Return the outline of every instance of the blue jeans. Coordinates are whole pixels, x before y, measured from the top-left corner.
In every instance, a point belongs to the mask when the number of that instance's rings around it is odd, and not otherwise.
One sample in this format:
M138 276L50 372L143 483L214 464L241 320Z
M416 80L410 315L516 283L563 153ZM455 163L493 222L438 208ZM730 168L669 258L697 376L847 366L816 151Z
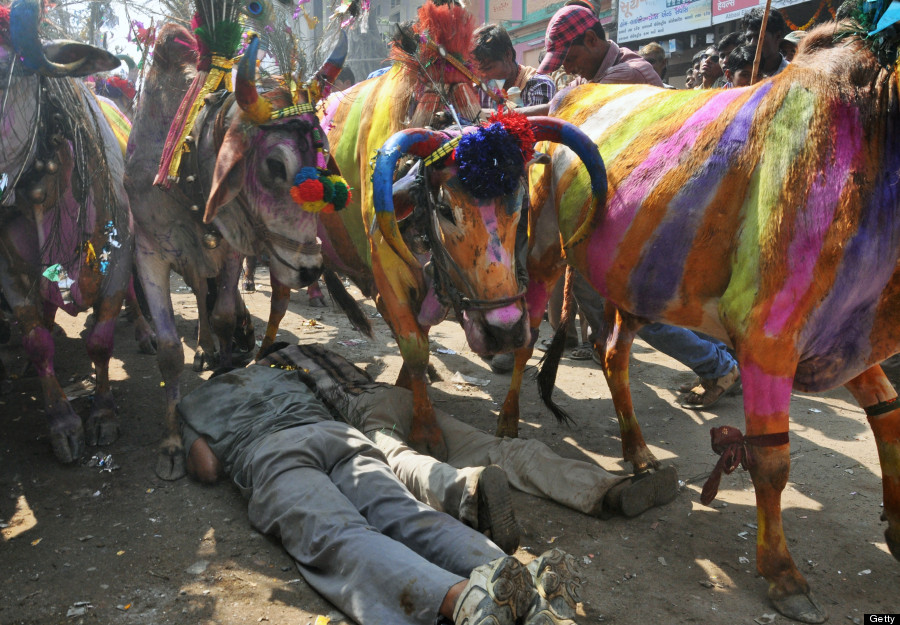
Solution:
M723 376L736 366L737 362L723 343L711 337L684 328L657 323L653 323L642 327L637 333L640 338L659 351L677 360L692 370L702 379L713 379ZM604 299L581 274L576 274L574 292L580 311L588 321L590 328L590 341L594 341L598 329L604 326Z

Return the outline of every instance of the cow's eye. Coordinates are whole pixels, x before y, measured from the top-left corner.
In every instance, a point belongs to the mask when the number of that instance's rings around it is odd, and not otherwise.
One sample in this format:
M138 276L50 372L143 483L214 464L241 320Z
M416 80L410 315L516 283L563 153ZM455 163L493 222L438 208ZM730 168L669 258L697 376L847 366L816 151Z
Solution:
M437 212L439 217L455 225L456 223L454 212L451 204L449 195L442 188L437 194L435 201L435 209Z
M287 180L287 172L283 163L279 160L271 158L267 158L266 163L270 176L274 179L279 179L286 182Z

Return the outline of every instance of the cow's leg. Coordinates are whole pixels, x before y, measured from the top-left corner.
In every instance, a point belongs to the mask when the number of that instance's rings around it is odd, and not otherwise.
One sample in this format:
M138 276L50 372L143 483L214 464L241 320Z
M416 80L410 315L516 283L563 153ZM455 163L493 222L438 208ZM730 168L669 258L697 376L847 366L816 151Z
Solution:
M316 307L323 308L327 306L324 295L320 287L318 279L307 287L307 293L310 307Z
M896 559L900 560L900 403L897 399L897 393L884 374L880 366L874 366L848 382L846 386L865 410L876 441L882 472L883 496L884 507L883 518L890 524L885 532L887 546Z
M239 297L238 292L238 285L241 269L241 256L236 253L230 253L226 259L222 269L218 274L216 303L209 318L213 330L219 341L219 366L227 368L232 366L233 349Z
M5 295L22 332L22 345L40 380L50 434L50 442L55 456L60 462L71 463L78 459L84 452L84 433L81 420L69 403L55 375L54 366L55 345L51 331L45 322L46 311L42 301L37 301L39 289L23 272L12 272L4 255L0 254L0 289ZM15 249L12 245L7 243L7 249Z
M526 296L526 308L528 312L531 331L531 340L525 345L515 351L515 362L508 392L500 411L495 436L517 438L520 413L520 396L525 366L533 353L534 346L540 324L554 286L562 274L564 266L552 267L545 272L541 272L539 277L533 276L534 267L529 263L529 279Z
M223 348L221 344L217 350L210 318L209 299L209 285L207 279L199 278L191 285L197 302L198 313L197 346L192 365L193 370L199 372L206 368L213 369L218 366L220 354L219 350Z
M630 351L639 325L631 316L625 316L608 302L605 307L603 327L596 329L595 345L602 355L603 364L602 369L612 396L622 439L623 460L631 463L634 473L644 472L652 468L659 469L660 463L646 445L636 418L631 395L629 375Z
M808 623L821 623L828 617L811 596L809 584L796 567L788 550L782 522L781 495L789 476L790 466L790 443L780 443L779 437L786 437L789 427L789 408L795 363L780 363L781 366L761 365L739 349L739 359L744 385L744 400L746 431L754 461L750 471L756 494L758 523L757 546L757 570L769 582L768 596L778 611L789 618Z
M290 287L286 286L278 281L276 277L272 273L271 278L271 290L270 311L266 331L259 352L260 353L274 343L279 326L285 315L290 301Z
M87 352L94 365L97 381L90 413L85 424L86 442L90 445L108 445L115 441L119 434L119 424L109 378L109 361L112 355L114 340L115 324L121 308L124 292L124 283L117 291L107 296L103 296L94 307L95 322L86 339ZM130 279L127 274L118 276L119 281L123 282ZM114 282L115 275L109 281Z
M243 288L245 292L255 292L255 272L257 264L257 256L245 256L243 263L242 275L243 281Z
M159 447L155 472L161 479L172 480L185 476L185 462L179 420L175 408L180 399L180 376L184 367L184 351L176 328L169 281L170 264L153 249L152 244L145 244L140 234L137 238L137 269L157 333L157 359L165 392L166 406L164 419L165 435Z
M434 408L427 391L427 372L429 356L429 347L427 335L423 332L417 332L403 337L398 337L398 343L403 359L408 382L408 388L413 392L414 413L409 442L412 447L424 450L430 455L440 460L446 459L447 451L442 432L436 421Z
M126 317L134 326L134 335L139 347L139 351L144 354L156 354L156 337L150 325L144 316L135 289L134 278L133 274L129 279L127 290L125 296L125 309Z

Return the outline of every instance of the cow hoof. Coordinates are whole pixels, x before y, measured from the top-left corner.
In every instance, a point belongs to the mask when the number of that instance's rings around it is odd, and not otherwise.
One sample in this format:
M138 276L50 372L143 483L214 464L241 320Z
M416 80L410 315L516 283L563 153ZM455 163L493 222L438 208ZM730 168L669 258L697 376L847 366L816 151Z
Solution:
M54 455L58 461L64 464L69 464L73 463L83 455L85 449L83 429L79 421L78 427L73 431L65 432L63 431L51 432L50 439L51 445Z
M626 460L632 464L633 473L636 475L642 473L652 470L657 470L661 467L659 460L646 447L642 451L632 454L631 457L627 457Z
M885 532L885 537L890 553L900 562L900 526L896 527L889 527Z
M85 437L87 444L91 446L112 444L118 438L119 430L119 425L116 413L115 402L111 392L94 395L90 413L85 424Z
M822 623L828 618L827 614L812 597L810 594L797 594L771 600L777 611L787 617L800 622L815 624Z
M517 425L509 426L499 424L495 432L495 436L498 438L518 438L518 429Z
M182 449L178 448L176 449L160 449L158 454L155 472L159 478L168 481L174 481L180 479L186 475L184 454Z
M200 372L204 370L214 370L217 368L219 361L218 355L215 353L210 354L205 352L202 348L198 348L194 356L192 368L196 372Z
M328 306L323 296L319 296L317 297L309 297L309 306L316 308L324 308Z

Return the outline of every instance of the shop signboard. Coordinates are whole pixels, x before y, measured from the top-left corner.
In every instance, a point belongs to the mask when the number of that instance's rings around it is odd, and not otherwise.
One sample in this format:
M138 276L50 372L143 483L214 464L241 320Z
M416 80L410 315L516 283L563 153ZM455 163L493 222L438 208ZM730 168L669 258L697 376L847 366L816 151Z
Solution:
M746 13L755 7L765 7L765 0L712 0L712 24L719 24L728 21L739 19ZM771 7L779 9L801 3L807 0L773 0Z
M617 42L660 38L662 36L711 27L711 4L710 0L619 0ZM714 5L719 0L712 0Z

